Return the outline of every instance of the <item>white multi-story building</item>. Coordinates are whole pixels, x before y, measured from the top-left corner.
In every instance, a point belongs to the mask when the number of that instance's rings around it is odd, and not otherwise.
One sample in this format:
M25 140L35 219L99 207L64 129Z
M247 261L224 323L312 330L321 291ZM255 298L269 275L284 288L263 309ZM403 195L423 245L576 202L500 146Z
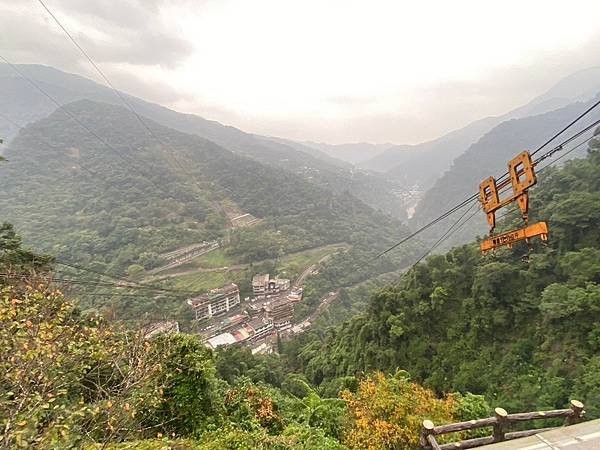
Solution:
M239 287L235 284L231 283L221 288L215 289L196 297L188 299L187 303L194 309L196 320L207 318L227 312L233 307L241 303L240 302Z

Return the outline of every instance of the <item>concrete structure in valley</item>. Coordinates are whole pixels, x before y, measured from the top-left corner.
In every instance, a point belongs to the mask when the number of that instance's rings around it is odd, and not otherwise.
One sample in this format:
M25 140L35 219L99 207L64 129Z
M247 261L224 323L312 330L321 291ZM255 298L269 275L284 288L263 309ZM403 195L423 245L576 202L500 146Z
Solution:
M240 344L245 345L250 342L254 342L267 336L274 331L273 323L262 319L253 319L235 329L228 332L221 333L206 340L206 346L213 349L222 346L227 346L233 344Z
M291 301L296 302L302 300L303 294L303 289L298 287L294 287L288 294L287 296Z
M259 338L264 336L270 332L272 332L274 327L272 322L266 321L262 319L257 318L252 320L247 325L254 330L253 338Z
M228 312L233 307L240 304L240 298L239 289L236 284L231 283L221 288L214 289L199 296L188 299L187 302L193 309L197 320L207 318Z
M270 274L258 274L253 277L252 282L253 295L257 298L264 298L271 295L276 295L283 291L290 289L290 279L274 278L270 278Z
M294 312L294 307L292 301L289 299L284 297L276 300L269 304L266 309L268 319L272 321L274 326L279 330L290 328Z
M207 340L207 346L210 348L215 349L218 347L233 344L237 342L236 338L230 333L222 333Z

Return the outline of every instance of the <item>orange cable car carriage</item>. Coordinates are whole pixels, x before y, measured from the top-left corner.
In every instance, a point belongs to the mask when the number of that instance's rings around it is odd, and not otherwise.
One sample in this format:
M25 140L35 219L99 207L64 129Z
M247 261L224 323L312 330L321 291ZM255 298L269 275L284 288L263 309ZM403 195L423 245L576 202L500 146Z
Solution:
M493 176L481 181L479 189L479 198L483 210L486 214L490 230L490 237L481 242L480 246L483 254L503 246L512 247L513 243L523 240L530 246L530 240L535 237L539 237L545 243L548 239L548 227L546 222L540 222L530 225L528 223L529 200L528 189L536 184L537 180L534 169L535 164L532 160L528 151L523 151L509 162L508 167L509 178L498 183ZM526 227L497 235L493 235L496 224L496 211L516 201L518 203ZM499 194L510 185L513 192L505 198L501 199Z

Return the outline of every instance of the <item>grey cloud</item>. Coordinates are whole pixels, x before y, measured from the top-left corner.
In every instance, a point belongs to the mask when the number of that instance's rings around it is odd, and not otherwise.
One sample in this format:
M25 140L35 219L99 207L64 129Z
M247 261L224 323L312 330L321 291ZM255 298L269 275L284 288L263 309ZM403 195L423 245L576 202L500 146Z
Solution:
M177 36L177 31L164 24L160 16L159 1L117 2L105 0L98 2L67 0L52 2L47 5L60 20L67 15L83 24L86 28L109 35L112 40L99 42L87 35L70 30L78 42L97 63L124 63L136 65L158 65L169 68L175 67L192 53L192 45ZM9 7L0 17L0 28L6 41L4 47L14 54L28 56L31 61L47 61L51 64L64 63L73 67L73 61L84 58L54 22L40 6L34 4L26 14L11 12ZM0 0L0 6L11 5L10 1Z
M159 11L159 6L164 2L160 0L121 1L117 3L113 0L100 0L92 1L70 0L56 0L51 3L46 1L47 6L54 12L55 9L62 12L67 13L71 16L77 16L81 18L90 18L94 20L100 20L112 26L118 26L123 28L134 29L142 27L145 28L151 20Z
M110 43L97 41L87 34L75 34L76 38L108 75L117 87L132 94L169 105L179 105L179 110L193 112L252 132L298 139L337 143L353 141L412 143L431 139L485 116L502 114L527 102L545 91L562 78L580 69L600 65L600 33L578 48L558 53L549 51L530 55L529 60L491 71L472 81L456 80L441 81L412 94L409 101L396 94L398 107L395 112L366 114L364 110L375 110L378 102L389 106L393 93L386 98L354 96L333 97L326 100L341 110L345 119L327 120L317 116L297 117L261 117L237 113L225 105L207 105L169 85L169 79L159 84L144 82L143 71L147 65L160 65L168 68L175 67L189 56L192 50L190 43L178 37L179 31L171 28L162 20L161 7L166 3L162 0L117 1L113 0L45 0L59 18L68 16L92 30L97 30L114 38ZM11 12L15 0L0 0L0 24L2 47L1 54L14 62L43 63L99 80L97 76L63 33L34 0L26 13ZM179 0L199 14L206 0ZM120 71L118 63L140 66L131 72Z
M120 29L119 34L128 38L118 40L117 44L108 46L104 43L98 43L85 36L75 35L76 39L100 66L117 88L148 100L163 103L175 103L186 96L166 81L160 82L148 82L134 72L125 72L118 67L105 63L126 63L140 66L138 73L142 74L145 64L160 64L165 67L177 63L179 58L187 57L187 44L182 45L161 35L160 29L140 32L133 29ZM43 18L45 13L40 9L33 7L26 13L4 11L0 16L0 25L3 48L0 53L13 63L30 63L45 64L70 72L77 73L104 84L95 71L52 20L49 16L44 21L34 15L37 11ZM5 0L0 0L0 8L6 4ZM92 2L75 2L87 5ZM109 32L105 25L103 31Z
M143 80L134 74L122 72L113 72L110 77L112 83L120 90L136 96L148 101L159 103L165 105L174 104L184 99L188 98L189 94L179 91L176 87L172 86L166 82L151 82Z

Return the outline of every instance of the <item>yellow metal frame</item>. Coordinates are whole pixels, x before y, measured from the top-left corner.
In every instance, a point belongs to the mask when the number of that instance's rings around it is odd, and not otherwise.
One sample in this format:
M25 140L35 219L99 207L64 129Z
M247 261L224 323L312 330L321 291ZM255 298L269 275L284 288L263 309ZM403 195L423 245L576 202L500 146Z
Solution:
M493 232L496 225L495 211L517 200L526 226L528 222L528 212L529 204L528 189L536 184L537 180L534 168L535 164L528 151L524 151L508 162L508 170L509 178L498 184L493 176L481 181L479 188L479 198L483 210L486 214L490 232L490 238L481 243L481 248L484 254L490 250L504 246L512 246L513 242L524 240L528 242L531 238L539 236L545 242L548 238L548 225L543 221L524 228L494 236ZM499 193L509 185L512 186L512 194L502 200Z
M536 184L537 180L534 170L534 164L529 153L530 152L524 151L511 160L508 165L508 171L510 179L505 180L498 185L493 177L485 178L480 184L480 191L479 195L483 210L486 214L491 234L496 226L495 212L499 209L511 203L516 200L521 210L524 219L527 223L529 200L527 192L528 188ZM513 190L512 195L500 200L499 194L500 190L511 184Z
M491 229L495 228L495 212L500 206L499 196L498 191L494 177L490 177L484 180L480 183L480 200L483 210L487 214L487 219Z
M526 240L539 236L544 243L548 240L548 227L546 222L539 222L520 229L514 230L508 232L493 236L481 242L480 247L484 254L491 250L504 246L511 248L514 243L519 241Z
M524 151L510 161L508 165L514 196L517 196L523 193L530 187L536 184L537 181L534 170L534 166L530 155L528 151Z

